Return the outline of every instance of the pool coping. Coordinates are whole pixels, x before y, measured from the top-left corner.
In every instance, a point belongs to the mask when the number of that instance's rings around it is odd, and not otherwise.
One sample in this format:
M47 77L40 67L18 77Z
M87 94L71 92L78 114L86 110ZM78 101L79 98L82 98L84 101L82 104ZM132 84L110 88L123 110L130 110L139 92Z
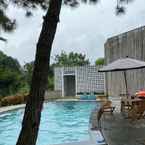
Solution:
M54 144L49 144L52 145L107 145L105 144L97 144L91 140L83 140L85 141L72 142L68 143Z
M102 100L101 99L91 100L86 100L72 99L57 99L55 100L51 101L53 100L49 101L51 100L45 100L44 103L47 102L101 102ZM6 112L19 109L24 108L25 108L26 104L20 104L16 105L4 106L0 107L0 114L2 114Z
M2 114L9 111L16 110L22 108L24 108L26 104L20 104L18 105L12 105L10 106L0 107L0 114Z
M17 104L19 105L14 105L6 106L2 107L4 106L0 107L0 114L10 111L22 108L25 108L26 104ZM74 102L72 101L77 102L100 102L100 100L85 100L71 99L56 99L58 100L48 101L50 100L45 100L45 102Z
M53 101L56 102L60 102L67 101L65 102L69 101L72 102L70 101L83 102L101 102L103 100L99 99L93 100L89 100L85 99L87 100L75 99L57 99Z

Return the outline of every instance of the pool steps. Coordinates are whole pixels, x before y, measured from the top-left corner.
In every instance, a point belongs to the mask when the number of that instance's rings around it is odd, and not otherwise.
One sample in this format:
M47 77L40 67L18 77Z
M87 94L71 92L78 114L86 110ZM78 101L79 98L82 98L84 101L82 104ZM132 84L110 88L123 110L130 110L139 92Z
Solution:
M93 144L90 140L88 141L83 141L70 143L56 144L50 144L53 145L107 145L105 144Z
M93 130L95 131L90 130L89 133L90 137L91 145L107 145L103 136L100 130Z

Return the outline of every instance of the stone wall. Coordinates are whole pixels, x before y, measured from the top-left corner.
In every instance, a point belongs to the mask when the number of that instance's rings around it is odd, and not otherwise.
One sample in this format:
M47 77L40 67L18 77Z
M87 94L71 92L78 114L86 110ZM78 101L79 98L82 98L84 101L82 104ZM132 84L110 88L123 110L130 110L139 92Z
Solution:
M46 91L45 94L45 100L48 100L53 99L51 100L58 98L62 97L61 96L61 91Z
M127 56L136 59L145 61L145 27L142 27L135 29L119 35L108 39L106 43L105 44L105 63L107 64L119 58L123 58ZM110 73L107 73L106 77L107 91L109 95L113 96L117 96L121 93L125 93L125 84L123 74L122 72L114 72ZM145 89L145 69L138 69L140 70L135 70L127 71L127 77L128 87L128 91L132 94L134 94L137 90L144 89Z

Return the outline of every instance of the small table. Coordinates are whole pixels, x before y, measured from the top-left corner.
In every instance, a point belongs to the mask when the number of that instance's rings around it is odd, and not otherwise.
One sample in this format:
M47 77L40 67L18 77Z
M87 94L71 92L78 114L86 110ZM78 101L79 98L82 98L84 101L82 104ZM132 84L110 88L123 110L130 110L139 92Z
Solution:
M126 109L128 110L128 114L130 112L134 113L131 115L135 115L135 113L138 117L137 116L138 119L143 117L143 116L145 109L145 99L136 98L132 99L126 98L122 98L121 101L121 112L123 112L125 108Z

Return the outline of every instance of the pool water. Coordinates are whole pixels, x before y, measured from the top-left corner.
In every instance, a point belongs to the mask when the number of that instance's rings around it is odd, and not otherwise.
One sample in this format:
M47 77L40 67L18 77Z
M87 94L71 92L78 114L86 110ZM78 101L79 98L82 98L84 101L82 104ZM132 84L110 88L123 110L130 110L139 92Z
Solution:
M69 142L73 142L77 141L86 140L89 138L88 131L88 127L90 114L93 108L94 109L98 104L95 102L50 102L44 104L44 109L43 109L41 121L39 134L38 136L37 145L46 145L64 143ZM0 145L15 145L17 139L20 131L22 119L23 117L24 109L21 109L9 112L0 115Z

